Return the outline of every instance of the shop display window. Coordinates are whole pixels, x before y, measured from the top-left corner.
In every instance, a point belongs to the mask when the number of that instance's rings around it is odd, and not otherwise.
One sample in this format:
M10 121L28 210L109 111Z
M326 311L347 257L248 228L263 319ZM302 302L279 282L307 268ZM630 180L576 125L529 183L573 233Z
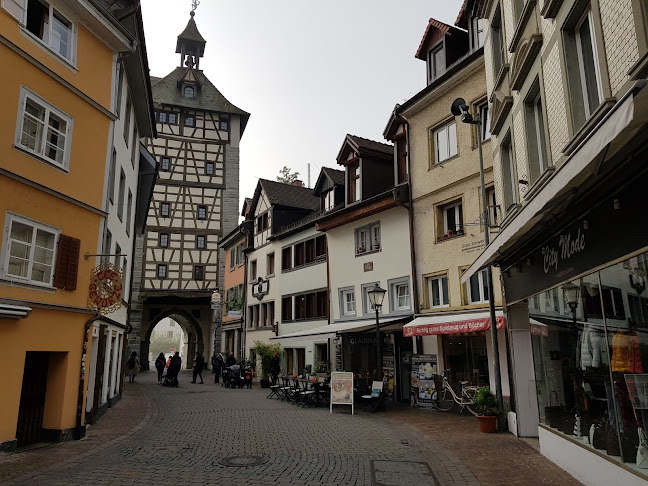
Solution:
M648 444L641 445L641 440L648 428L648 294L646 288L648 254L642 254L545 292L550 298L529 297L529 313L532 329L533 353L541 423L566 436L632 467L648 468L648 462L641 463L641 455L648 458ZM534 328L542 328L544 332L533 332ZM560 291L563 299L555 299Z

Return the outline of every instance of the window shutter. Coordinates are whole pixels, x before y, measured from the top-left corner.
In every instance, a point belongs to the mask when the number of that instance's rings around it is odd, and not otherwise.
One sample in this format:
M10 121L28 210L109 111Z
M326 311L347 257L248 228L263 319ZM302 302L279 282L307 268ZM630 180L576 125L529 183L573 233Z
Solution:
M66 235L60 235L59 239L54 278L54 286L58 288L69 290L75 290L77 286L77 280L80 249L80 240Z
M9 14L16 18L20 23L24 23L24 17L26 6L25 7L26 0L3 0L2 5Z

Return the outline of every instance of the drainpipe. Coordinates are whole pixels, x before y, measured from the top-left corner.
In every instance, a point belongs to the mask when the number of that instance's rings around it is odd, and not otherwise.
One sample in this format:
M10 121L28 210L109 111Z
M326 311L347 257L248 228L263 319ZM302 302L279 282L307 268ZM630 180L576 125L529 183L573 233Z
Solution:
M102 315L96 315L85 323L83 347L82 346L81 368L79 386L79 391L77 403L77 413L74 437L75 440L80 440L82 436L83 400L85 384L85 363L88 345L89 329L94 322L102 319Z

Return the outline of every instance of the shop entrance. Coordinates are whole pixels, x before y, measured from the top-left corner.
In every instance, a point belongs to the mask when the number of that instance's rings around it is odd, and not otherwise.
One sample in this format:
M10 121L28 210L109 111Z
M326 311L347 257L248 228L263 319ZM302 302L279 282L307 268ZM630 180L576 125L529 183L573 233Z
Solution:
M17 446L20 447L38 442L42 439L43 421L50 354L49 352L28 352L26 354L16 434Z
M444 361L444 368L449 369L450 373L449 379L451 383L458 383L462 381L467 381L469 385L476 386L488 386L489 382L488 369L488 362L486 338L485 331L472 333L442 335L442 345Z

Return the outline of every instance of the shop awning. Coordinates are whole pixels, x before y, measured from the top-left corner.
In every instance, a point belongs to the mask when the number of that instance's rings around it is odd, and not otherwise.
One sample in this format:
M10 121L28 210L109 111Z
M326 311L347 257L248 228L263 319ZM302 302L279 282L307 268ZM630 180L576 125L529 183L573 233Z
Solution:
M403 335L406 337L473 332L489 330L491 325L489 312L478 312L476 313L442 314L420 317L417 318L403 327ZM497 329L505 329L505 320L502 311L496 311L496 315Z
M530 318L530 332L532 336L548 337L549 333L547 325L535 320Z
M361 332L375 327L375 319L371 320L367 320L344 322L330 324L311 329L278 336L271 337L270 340L276 342L293 342L315 340L326 340L330 338L334 338L340 333ZM406 318L401 317L397 318L380 318L379 325L382 330L387 325L391 326L398 322L402 322L412 317L410 315Z
M600 122L591 131L590 135L582 142L562 165L553 173L551 178L535 196L523 206L509 224L504 227L464 273L461 278L462 283L466 282L473 274L498 260L509 251L528 233L534 228L553 207L556 201L577 188L583 179L596 172L603 160L598 156L604 152L604 159L612 156L610 147L618 139L622 139L627 135L621 135L627 130L645 122L643 108L638 110L641 115L637 116L636 104L643 105L646 101L642 91L646 81L637 81Z

